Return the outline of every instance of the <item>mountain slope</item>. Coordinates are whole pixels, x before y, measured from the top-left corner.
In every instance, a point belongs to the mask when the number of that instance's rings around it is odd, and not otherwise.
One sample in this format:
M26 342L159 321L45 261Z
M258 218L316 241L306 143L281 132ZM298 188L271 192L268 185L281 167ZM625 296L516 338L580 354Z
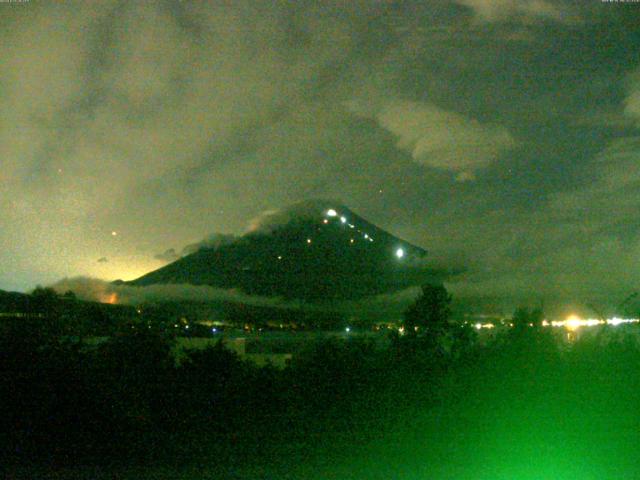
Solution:
M358 216L347 208L330 202L303 202L266 217L250 232L231 243L214 248L202 249L128 283L132 285L175 284L209 285L224 288L238 288L246 293L304 299L359 298L371 295L390 292L433 280L435 272L428 268L425 261L426 251L394 236Z

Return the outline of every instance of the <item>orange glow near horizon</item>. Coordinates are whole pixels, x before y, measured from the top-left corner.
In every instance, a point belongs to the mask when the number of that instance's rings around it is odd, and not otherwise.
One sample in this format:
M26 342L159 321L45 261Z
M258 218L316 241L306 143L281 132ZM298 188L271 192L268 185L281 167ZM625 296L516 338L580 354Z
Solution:
M102 303L115 304L116 304L118 300L118 297L116 293L114 292L109 294L108 294L104 302Z

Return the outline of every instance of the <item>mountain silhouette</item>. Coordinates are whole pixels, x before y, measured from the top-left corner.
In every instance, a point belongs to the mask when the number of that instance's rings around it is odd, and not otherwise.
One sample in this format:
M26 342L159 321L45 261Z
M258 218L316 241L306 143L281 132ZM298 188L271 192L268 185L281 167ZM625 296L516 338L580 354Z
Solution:
M250 231L233 241L211 248L203 248L161 268L127 283L136 286L160 284L178 284L207 285L223 288L236 288L246 293L304 300L355 299L377 294L388 293L437 279L437 272L429 267L425 250L393 235L367 221L343 205L328 201L306 201L264 216L251 227Z

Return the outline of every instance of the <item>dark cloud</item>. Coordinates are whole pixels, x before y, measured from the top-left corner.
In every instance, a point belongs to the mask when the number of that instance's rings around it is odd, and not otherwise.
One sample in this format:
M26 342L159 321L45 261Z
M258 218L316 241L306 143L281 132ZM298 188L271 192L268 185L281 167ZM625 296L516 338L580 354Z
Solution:
M182 249L181 256L184 256L198 251L202 249L216 249L222 246L230 244L237 240L238 236L231 234L226 234L214 233L199 242L189 244Z
M196 252L202 249L215 249L225 245L231 244L239 238L238 236L230 234L223 234L215 233L208 236L199 242L191 243L182 248L178 254L175 248L170 248L159 254L154 255L154 258L166 263L175 261L185 256Z
M177 260L181 257L176 252L174 248L170 248L170 249L165 250L165 252L158 254L154 255L154 258L161 261L166 262L172 262Z
M277 209L269 210L265 211L250 221L247 229L247 233L253 233L257 232L264 233L269 233L295 219L317 219L319 215L323 215L328 209L343 209L344 207L340 202L331 200L308 200L300 202Z

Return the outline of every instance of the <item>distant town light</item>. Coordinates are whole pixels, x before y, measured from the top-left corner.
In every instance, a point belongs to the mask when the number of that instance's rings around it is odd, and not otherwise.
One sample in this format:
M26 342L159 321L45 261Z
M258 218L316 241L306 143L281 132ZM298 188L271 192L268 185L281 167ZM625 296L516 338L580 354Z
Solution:
M324 224L328 224L329 223L328 219L324 219L323 222Z
M365 233L364 236L365 239L368 239L369 238L368 234Z
M623 323L627 323L625 320L620 318L615 317L611 319L609 319L607 320L607 324L614 326L615 326L619 325Z
M340 218L341 223L343 223L343 224L347 222L347 221L346 217L342 216Z
M326 213L327 216L332 217L336 217L338 215L335 209L329 209Z
M402 248L398 248L395 253L397 258L403 258L405 254L404 250Z
M591 327L603 325L608 325L615 326L623 324L640 322L640 320L636 318L630 318L626 319L614 317L609 319L582 319L576 315L570 315L567 319L558 321L547 321L543 321L543 326L562 327L570 331L575 331L582 327Z
M311 244L312 242L312 241L309 237L307 240L307 244Z
M491 329L495 328L495 325L492 323L475 323L474 326L477 330L484 329Z
M345 329L346 333L349 333L350 331L350 327L346 327Z
M572 331L573 331L579 328L583 323L581 319L576 315L570 315L565 322L565 324L566 328Z

